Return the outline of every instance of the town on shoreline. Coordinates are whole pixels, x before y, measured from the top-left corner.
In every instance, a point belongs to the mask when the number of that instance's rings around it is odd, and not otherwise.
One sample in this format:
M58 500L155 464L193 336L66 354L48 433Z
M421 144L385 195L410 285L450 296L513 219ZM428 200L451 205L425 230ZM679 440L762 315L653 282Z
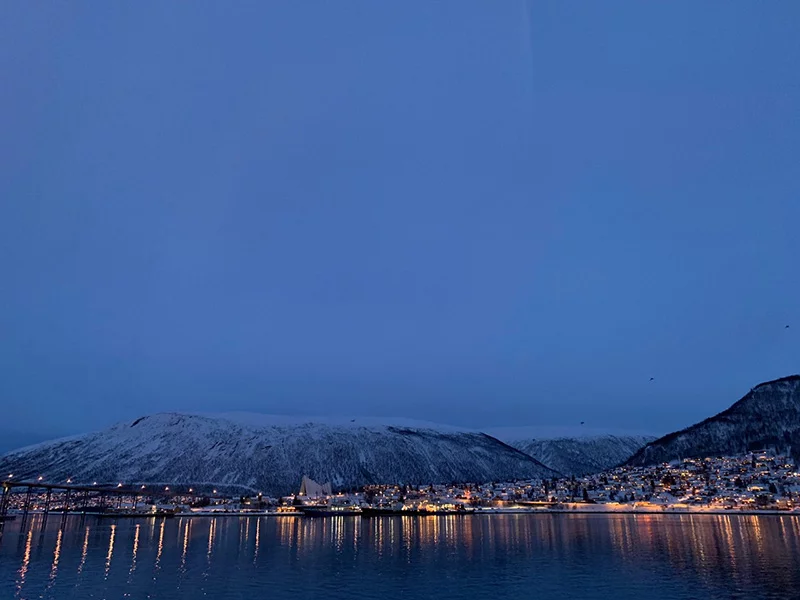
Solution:
M54 487L38 490L29 483L13 483L13 473L3 484L10 491L13 485L27 485L26 493L6 493L6 519L38 513L95 514L101 517L207 516L351 516L538 513L545 512L629 513L784 514L800 515L800 475L794 459L767 449L738 456L683 460L649 467L621 467L595 475L510 482L412 485L400 484L368 485L356 490L333 492L329 484L320 484L304 476L298 494L281 497L270 497L263 494L235 495L216 489L195 491L193 487L138 485L136 494L98 487L95 494L85 493L82 505L78 495ZM36 485L54 485L42 482Z

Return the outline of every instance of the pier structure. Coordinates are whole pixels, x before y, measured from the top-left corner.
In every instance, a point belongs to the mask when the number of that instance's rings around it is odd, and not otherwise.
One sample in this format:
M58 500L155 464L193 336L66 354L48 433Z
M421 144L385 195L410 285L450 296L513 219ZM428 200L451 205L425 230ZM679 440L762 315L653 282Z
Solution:
M0 481L2 492L0 499L0 525L9 518L12 496L23 493L25 497L22 506L22 518L25 522L32 509L32 502L35 495L38 502L44 493L43 505L40 501L42 513L45 519L52 512L62 513L62 519L72 512L84 515L88 513L100 513L109 508L120 508L125 497L131 497L134 511L139 500L153 495L153 490L145 490L143 486L137 487L119 484L89 485L79 485L68 483L54 483L43 481L16 481L12 479ZM59 498L54 501L54 494Z

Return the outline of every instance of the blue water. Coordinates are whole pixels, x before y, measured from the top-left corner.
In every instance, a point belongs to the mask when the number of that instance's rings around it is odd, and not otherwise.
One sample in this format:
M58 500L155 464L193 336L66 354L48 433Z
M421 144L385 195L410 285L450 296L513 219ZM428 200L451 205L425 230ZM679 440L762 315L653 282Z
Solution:
M5 524L0 543L0 598L36 599L101 598L213 598L272 599L318 597L358 599L443 598L650 599L800 598L800 521L797 517L682 515L581 515L547 514L533 515L352 518L348 517L317 519L290 517L117 520L71 517L65 522L53 515L44 525L40 516L23 525L19 519Z

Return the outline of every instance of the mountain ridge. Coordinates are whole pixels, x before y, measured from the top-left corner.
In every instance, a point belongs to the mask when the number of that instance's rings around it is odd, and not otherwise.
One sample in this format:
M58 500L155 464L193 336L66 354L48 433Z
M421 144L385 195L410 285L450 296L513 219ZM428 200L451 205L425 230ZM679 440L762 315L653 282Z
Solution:
M772 445L790 448L796 455L800 449L800 375L790 375L757 384L746 394L726 409L691 426L665 435L647 444L634 454L626 463L633 466L642 466L684 458L743 453L761 445Z
M567 436L552 438L538 438L518 440L510 444L557 471L567 476L582 476L601 472L615 467L625 462L646 444L656 439L654 435L613 435L608 434L579 437Z
M159 413L120 423L101 431L37 444L0 456L0 467L21 477L44 476L47 481L60 480L141 483L213 483L238 489L282 495L295 491L303 475L332 483L335 488L343 489L373 483L401 483L418 484L525 479L557 476L556 472L519 450L484 433L402 425L360 425L356 422L334 425L309 422L290 425L267 425L185 413Z

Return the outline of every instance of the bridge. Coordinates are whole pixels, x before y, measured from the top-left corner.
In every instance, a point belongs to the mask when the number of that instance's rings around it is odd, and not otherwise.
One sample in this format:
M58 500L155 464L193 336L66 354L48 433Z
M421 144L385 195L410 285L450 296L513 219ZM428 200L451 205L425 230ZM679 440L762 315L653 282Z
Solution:
M115 486L110 484L98 485L79 485L68 483L53 483L42 481L17 481L7 479L0 482L2 489L2 497L0 497L0 523L9 518L8 512L11 504L12 494L26 494L22 507L22 517L24 522L32 508L32 501L36 501L38 509L46 516L51 512L60 512L65 516L70 513L98 513L103 511L116 500L116 508L120 508L124 497L129 497L135 510L138 499L165 493L141 486L136 487L119 484ZM39 497L44 494L43 504ZM165 492L170 491L167 486Z

